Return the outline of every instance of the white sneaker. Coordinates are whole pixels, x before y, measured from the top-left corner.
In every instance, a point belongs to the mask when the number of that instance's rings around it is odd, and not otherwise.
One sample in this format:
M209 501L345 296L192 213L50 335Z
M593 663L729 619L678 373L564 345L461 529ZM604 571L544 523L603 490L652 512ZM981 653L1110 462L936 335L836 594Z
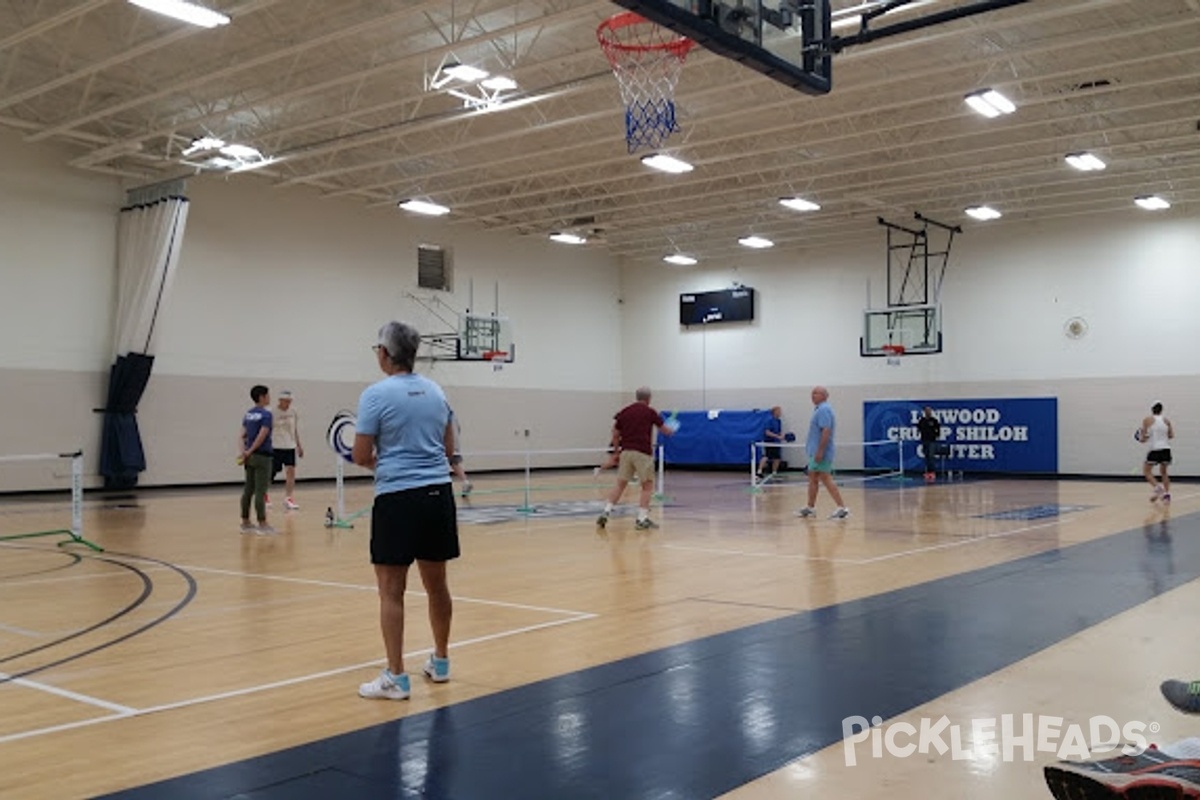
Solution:
M830 515L829 519L844 519L850 516L850 511L844 507L839 507Z
M299 510L300 506L295 502L293 498L289 497L285 501L285 506L287 510Z
M450 663L448 658L439 658L431 654L423 667L424 674L432 681L438 683L443 683L450 680Z
M258 529L255 525L248 523L241 523L240 530L241 533L246 534L256 533Z
M257 525L256 532L259 535L271 535L276 533L276 529L270 525L265 523Z
M384 669L374 680L360 685L358 692L360 697L371 699L380 699L401 700L408 699L410 695L410 682L407 674L402 674L398 676L392 676Z
M815 510L810 507L806 507L797 511L796 514L797 517L806 518L810 518L815 516Z

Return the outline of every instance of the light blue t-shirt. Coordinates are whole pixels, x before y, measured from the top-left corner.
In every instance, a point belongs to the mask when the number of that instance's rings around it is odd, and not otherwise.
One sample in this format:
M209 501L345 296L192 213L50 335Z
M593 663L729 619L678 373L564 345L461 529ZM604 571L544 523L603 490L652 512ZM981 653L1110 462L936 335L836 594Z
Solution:
M368 387L360 397L356 428L357 433L374 436L377 454L375 474L375 495L379 495L423 486L450 483L449 464L445 450L445 432L452 413L441 387L424 376L412 374L401 374L388 377Z
M834 411L826 400L815 407L811 419L806 442L806 456L811 459L815 458L820 442L822 431L827 428L830 430L830 436L823 457L823 462L832 462L834 458L836 425Z

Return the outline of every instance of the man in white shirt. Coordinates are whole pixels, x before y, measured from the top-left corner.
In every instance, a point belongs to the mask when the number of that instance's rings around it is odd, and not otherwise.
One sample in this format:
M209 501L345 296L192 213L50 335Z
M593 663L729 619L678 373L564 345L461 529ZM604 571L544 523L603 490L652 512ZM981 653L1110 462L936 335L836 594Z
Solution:
M292 407L293 396L291 391L282 391L279 396L277 408L274 413L274 425L272 433L274 448L274 473L278 474L281 469L285 472L286 499L284 504L289 511L300 508L294 499L295 471L297 457L303 457L304 453L298 430L298 414Z

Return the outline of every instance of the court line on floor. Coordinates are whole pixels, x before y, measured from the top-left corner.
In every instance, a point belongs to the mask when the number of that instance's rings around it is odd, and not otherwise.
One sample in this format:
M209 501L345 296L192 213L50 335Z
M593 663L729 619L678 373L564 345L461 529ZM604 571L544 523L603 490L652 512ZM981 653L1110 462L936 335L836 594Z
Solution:
M1028 526L1007 531L1002 531L944 543L858 560L856 563L862 565L876 563L917 554L962 546L997 538L1001 538L1017 534L1070 523L1071 519L1057 519L1053 521L1038 525Z
M263 574L188 565L178 565L182 568L193 572L219 574L238 577L245 577L335 588L377 592L379 588L373 584L357 584ZM524 610L570 615L587 615L589 612L482 599L452 594L452 599L456 602L472 603ZM410 590L407 594L425 597L426 593Z
M785 554L716 548L707 548L674 544L663 544L662 548L702 552L724 555L736 555L765 558L818 561L850 565L864 565L922 553L970 544L994 538L1000 538L1069 522L1071 520L1055 520L1054 522L970 537L950 542L902 551L864 559L857 559L811 556L804 554Z
M819 561L835 563L854 564L860 563L856 560L816 556L801 554L786 554L715 548L707 548L688 545L664 544L662 549L668 549L699 552L723 555L736 555L776 559Z
M33 681L26 678L11 678L7 673L0 673L0 679L10 679L11 683L62 697L113 711L122 716L128 716L136 713L136 709L79 693L59 687L37 681Z
M18 679L13 682L98 706L119 710L116 714L0 736L0 744L12 741L123 719L178 709L289 686L382 665L386 659L380 658L365 662L264 684L139 709L123 706L30 681ZM578 612L576 616L527 626L459 641L452 643L455 649L558 626L597 618L599 614ZM405 653L406 657L417 657L431 653L431 647Z

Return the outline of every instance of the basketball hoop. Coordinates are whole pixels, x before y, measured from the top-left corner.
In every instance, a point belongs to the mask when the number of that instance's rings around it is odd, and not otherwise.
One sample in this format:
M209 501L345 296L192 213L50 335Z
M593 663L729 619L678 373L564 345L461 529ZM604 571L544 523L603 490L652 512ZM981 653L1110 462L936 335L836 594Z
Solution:
M658 148L678 128L673 94L684 61L694 42L654 23L635 13L626 11L618 14L601 23L597 29L597 37L619 83L622 99L626 107L625 123L628 150L631 154L641 147Z
M902 357L905 355L906 349L904 345L894 344L887 344L880 347L881 351L887 356L887 364L890 366L900 366Z
M482 353L482 358L487 361L491 362L493 371L501 371L505 362L508 360L508 353L504 351L490 350Z

